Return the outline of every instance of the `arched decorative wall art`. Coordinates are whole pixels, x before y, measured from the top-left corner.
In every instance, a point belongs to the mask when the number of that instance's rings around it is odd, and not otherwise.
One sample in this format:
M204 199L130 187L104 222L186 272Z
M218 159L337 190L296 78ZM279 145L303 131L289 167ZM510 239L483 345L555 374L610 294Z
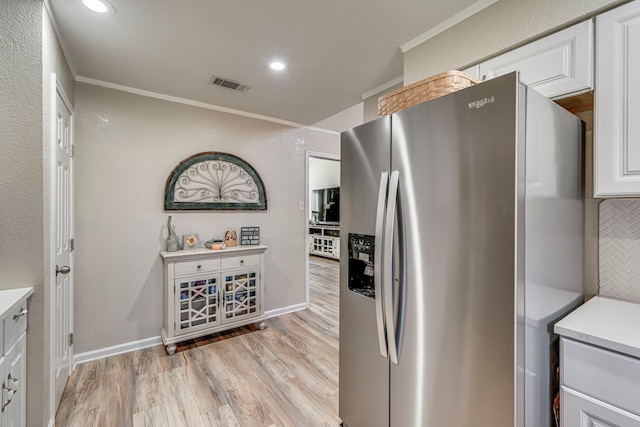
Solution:
M168 177L165 188L165 210L267 210L266 192L261 177L251 165L239 157L227 153L217 152L202 152L194 155L180 162L173 170Z

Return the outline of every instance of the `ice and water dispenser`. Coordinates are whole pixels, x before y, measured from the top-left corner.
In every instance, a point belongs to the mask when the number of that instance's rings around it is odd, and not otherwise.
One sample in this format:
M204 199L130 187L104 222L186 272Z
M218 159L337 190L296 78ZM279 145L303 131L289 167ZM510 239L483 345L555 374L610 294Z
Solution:
M349 233L348 238L348 289L352 291L373 299L375 298L374 283L374 264L375 236Z

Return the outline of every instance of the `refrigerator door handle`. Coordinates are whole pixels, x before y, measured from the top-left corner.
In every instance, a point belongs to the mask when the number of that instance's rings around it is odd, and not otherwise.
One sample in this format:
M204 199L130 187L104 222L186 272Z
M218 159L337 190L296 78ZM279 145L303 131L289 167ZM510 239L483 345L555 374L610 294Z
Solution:
M387 359L388 355L383 309L383 291L382 287L383 273L383 254L386 250L384 243L384 222L388 183L389 179L389 171L381 173L378 197L375 234L374 263L374 277L375 307L379 348L380 354Z
M398 363L398 350L396 340L396 328L394 316L393 289L394 272L392 267L393 259L393 254L394 230L396 215L399 180L399 171L395 170L391 174L387 199L387 203L385 223L384 244L383 279L383 284L385 320L387 335L387 342L390 361L397 365Z

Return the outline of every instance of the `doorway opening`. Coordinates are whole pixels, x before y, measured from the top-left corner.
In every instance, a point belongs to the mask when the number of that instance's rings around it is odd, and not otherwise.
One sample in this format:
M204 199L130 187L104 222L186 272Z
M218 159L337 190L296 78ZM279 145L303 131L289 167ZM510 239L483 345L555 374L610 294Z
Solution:
M306 303L309 307L309 269L318 266L318 262L313 261L313 257L321 257L339 264L340 256L340 230L339 223L340 201L340 159L338 155L326 153L306 151L306 216L305 220L306 228Z

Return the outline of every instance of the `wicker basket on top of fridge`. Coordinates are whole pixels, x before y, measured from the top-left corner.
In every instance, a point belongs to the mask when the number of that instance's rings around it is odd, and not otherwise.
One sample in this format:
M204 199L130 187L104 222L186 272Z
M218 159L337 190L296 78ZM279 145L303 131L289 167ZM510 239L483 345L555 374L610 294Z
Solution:
M478 81L462 72L455 70L450 70L419 81L384 95L378 99L378 112L380 116L388 115L427 101L470 86L479 82Z

